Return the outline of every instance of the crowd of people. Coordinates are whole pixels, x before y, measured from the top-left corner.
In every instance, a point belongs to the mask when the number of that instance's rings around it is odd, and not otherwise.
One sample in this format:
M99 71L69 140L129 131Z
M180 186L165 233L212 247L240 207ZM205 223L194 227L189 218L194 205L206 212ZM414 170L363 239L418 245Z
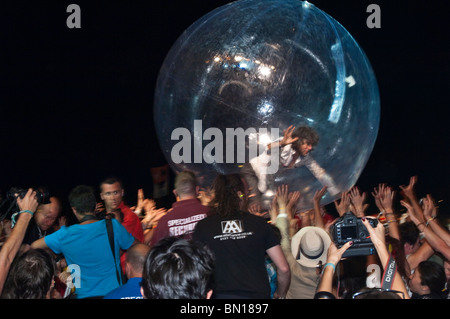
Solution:
M311 299L392 298L449 299L448 283L450 278L450 231L439 221L437 205L430 194L419 200L416 193L417 176L411 177L408 185L399 187L398 191L385 184L379 184L371 193L377 208L369 207L367 194L354 187L349 190L340 190L336 183L312 157L310 153L320 138L312 128L290 126L277 141L270 143L262 156L266 158L279 154L279 168L285 170L306 166L324 187L315 191L312 210L301 211L301 193L284 185L278 186L269 208L260 200L267 195L267 189L275 187L273 174L268 172L267 161L250 161L239 174L217 175L211 186L201 190L194 172L184 171L176 175L173 189L174 199L169 209L160 205L153 199L145 197L142 189L138 190L136 206L130 207L124 202L124 186L118 178L107 178L100 183L98 193L92 186L78 185L68 194L68 203L76 222L70 222L67 214L61 214L63 198L52 197L37 190L18 190L9 195L11 214L1 213L0 294L3 299L41 299L45 298L164 299ZM321 201L327 193L341 199L333 201L337 214L329 214ZM399 203L408 213L396 212Z
M240 174L218 175L209 189L201 189L193 172L185 171L176 175L173 192L176 199L169 210L158 207L153 199L147 198L139 189L136 206L130 207L124 202L124 188L120 180L111 177L100 182L99 195L103 202L97 203L94 187L78 185L68 194L68 202L78 222L70 225L61 214L61 198L52 197L40 204L33 188L16 198L17 211L2 221L2 244L0 252L0 292L3 299L85 298L124 299L175 299L179 298L202 299L207 298L232 299L393 298L449 299L447 286L450 278L450 232L439 220L437 207L430 194L419 201L415 192L418 177L412 177L408 186L400 186L398 192L382 183L372 191L377 213L368 205L367 194L354 187L333 203L339 216L332 216L320 202L327 190L327 186L317 191L314 197L314 208L305 212L298 211L297 204L302 194L283 185L278 188L269 212L261 212L256 204L247 200L251 192ZM344 252L357 248L357 237L343 244L338 242L330 227L349 212L358 219L369 235L374 253L355 254L343 259ZM395 210L397 201L408 211L403 216ZM377 225L369 223L370 218L378 219Z

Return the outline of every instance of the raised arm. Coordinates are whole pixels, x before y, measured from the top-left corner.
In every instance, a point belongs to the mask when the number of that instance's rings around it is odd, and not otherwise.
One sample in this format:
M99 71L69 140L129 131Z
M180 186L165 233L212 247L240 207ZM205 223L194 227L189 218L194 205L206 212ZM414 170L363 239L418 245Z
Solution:
M7 277L11 264L15 257L22 243L28 224L37 208L38 204L36 197L36 192L31 189L29 189L23 199L17 197L17 202L20 212L17 216L17 221L10 235L0 251L0 294L2 293L3 287Z
M341 216L342 216L349 211L350 205L350 197L349 192L344 192L341 194L341 198L339 202L336 199L334 202L336 209L340 217Z
M323 188L315 192L313 199L314 205L315 226L325 229L325 227L321 213L320 201L325 194L327 190L326 186L323 187Z
M271 213L271 218L280 231L281 235L281 247L284 252L290 252L291 247L290 244L290 230L289 232L290 224L290 217L287 211L288 197L288 185L283 185L278 187L276 195L272 204Z
M425 225L431 228L436 234L438 236L446 243L446 245L450 247L450 233L440 225L437 219L437 208L433 198L432 198L430 194L426 194L428 195L423 199L423 211L426 221Z
M351 189L349 193L350 199L354 212L354 214L358 217L363 217L365 216L365 212L369 206L366 202L367 195L365 192L361 193L358 187L357 188L356 186Z
M402 195L409 201L417 215L421 220L419 221L425 223L426 221L424 220L422 207L421 206L416 196L415 191L415 184L416 186L418 180L417 176L414 176L410 178L410 183L406 186L403 185L399 186L402 191Z
M392 188L385 185L380 189L380 200L387 223L388 223L389 235L393 238L400 240L400 232L398 226L398 222L396 218L394 213L393 202L395 195L395 193Z
M362 218L363 223L369 232L371 240L374 245L376 250L382 266L385 267L388 263L390 259L390 255L387 249L385 242L385 233L384 226L380 223L378 223L376 228L373 228L370 224L367 218ZM396 270L396 272L394 275L394 279L392 285L390 289L400 291L404 293L405 298L409 299L409 295L403 280Z
M283 147L287 145L291 144L295 142L300 138L297 137L293 138L292 135L293 131L294 133L295 127L292 125L291 124L283 133L283 138L277 141L271 143L267 145L267 147L269 150L275 147Z
M344 253L354 242L350 241L345 243L342 247L338 249L332 241L329 247L327 257L327 261L323 268L323 272L321 280L317 288L316 299L323 299L323 293L333 294L333 289L332 285L334 273L337 265L340 261Z
M408 211L410 218L421 232L425 235L426 240L433 249L439 252L448 260L450 260L450 247L446 245L446 243L430 228L432 227L427 227L424 221L425 219L423 215L422 210L418 213L413 206L405 201L401 201L401 203Z

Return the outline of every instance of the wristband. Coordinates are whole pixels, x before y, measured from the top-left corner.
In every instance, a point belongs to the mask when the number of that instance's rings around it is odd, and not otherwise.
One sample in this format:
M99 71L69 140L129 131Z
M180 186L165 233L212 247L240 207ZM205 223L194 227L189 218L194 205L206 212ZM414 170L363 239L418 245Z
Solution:
M11 228L15 228L14 227L17 221L16 220L17 216L22 213L28 213L32 215L33 217L34 213L32 211L28 210L22 210L22 211L14 213L11 217Z
M333 273L334 273L336 268L335 264L331 263L327 263L323 266L323 270L322 273L324 272L326 267L329 266L331 266L333 269Z

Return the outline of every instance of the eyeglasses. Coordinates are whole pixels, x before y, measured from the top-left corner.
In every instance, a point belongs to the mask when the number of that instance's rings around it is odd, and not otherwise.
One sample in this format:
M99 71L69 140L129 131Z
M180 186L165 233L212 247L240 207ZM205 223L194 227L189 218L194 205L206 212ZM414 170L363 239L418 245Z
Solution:
M352 299L405 299L404 294L403 292L394 290L378 288L372 288L361 292L358 292L352 295ZM376 298L372 298L367 295L372 294L377 296Z

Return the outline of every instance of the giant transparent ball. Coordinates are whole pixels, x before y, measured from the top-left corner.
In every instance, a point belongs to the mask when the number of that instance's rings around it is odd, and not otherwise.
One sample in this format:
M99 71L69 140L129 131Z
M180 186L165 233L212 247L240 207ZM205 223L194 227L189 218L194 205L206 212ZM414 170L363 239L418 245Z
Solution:
M173 45L161 68L156 87L154 105L155 126L160 145L171 167L177 172L186 169L196 172L203 186L209 186L217 173L239 173L243 164L250 159L249 144L253 138L261 145L282 136L284 130L290 126L310 126L320 135L320 141L311 154L314 159L332 179L340 191L348 190L355 184L366 164L373 148L379 128L379 92L374 73L366 56L352 36L334 19L310 3L296 0L240 0L218 8L202 17L187 29ZM281 169L274 175L273 194L277 185L288 184L291 190L299 190L303 196L298 209L311 209L313 194L323 186L305 165L291 169ZM250 134L245 135L245 149L241 149L242 139L227 140L227 129L239 129ZM326 204L339 197L339 193L328 192L320 202ZM267 134L278 128L279 136ZM245 152L245 161L240 157Z

